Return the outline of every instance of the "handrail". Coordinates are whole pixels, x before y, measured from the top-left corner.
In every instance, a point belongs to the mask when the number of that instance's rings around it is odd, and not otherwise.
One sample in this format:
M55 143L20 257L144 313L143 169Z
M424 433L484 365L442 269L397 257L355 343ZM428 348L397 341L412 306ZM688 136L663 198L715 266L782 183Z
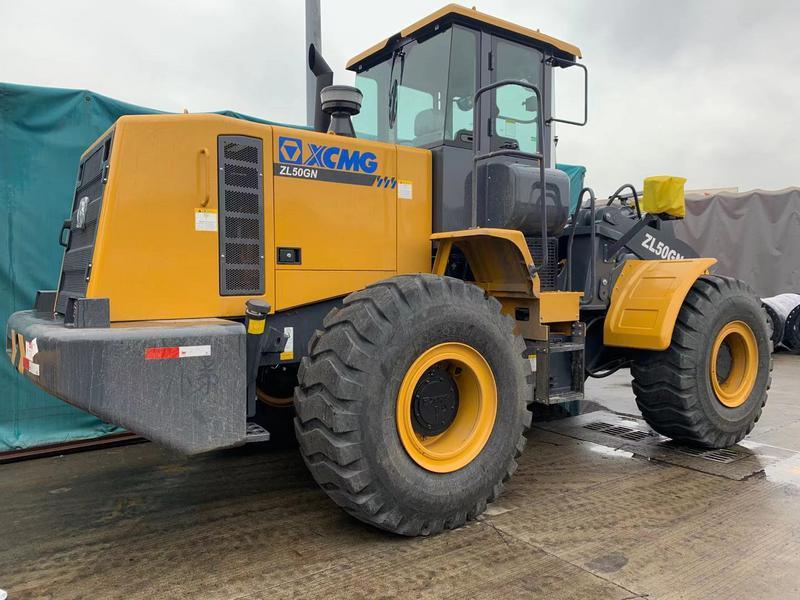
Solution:
M573 267L572 254L573 242L579 213L582 206L582 200L585 193L589 192L590 202L590 219L591 223L590 238L591 251L590 266L590 281L594 282L596 274L595 272L596 264L596 250L595 246L596 236L596 226L595 222L596 212L596 199L594 191L589 187L585 187L580 192L576 206L573 212L571 227L567 248L567 291L572 291L572 275ZM584 280L582 301L585 300L586 290L586 284ZM593 290L591 299L595 298Z
M542 249L542 263L538 266L534 265L532 275L547 266L549 261L549 254L547 250L547 216L544 153L544 133L542 120L543 108L542 94L539 87L523 80L505 79L479 88L473 96L473 156L472 179L472 228L478 227L477 210L477 194L478 190L477 179L477 166L480 161L499 156L505 156L538 160L539 166L541 187L540 206ZM479 154L480 137L480 104L478 100L484 93L508 85L516 85L530 90L535 94L537 101L537 153L530 153L512 149L502 149Z

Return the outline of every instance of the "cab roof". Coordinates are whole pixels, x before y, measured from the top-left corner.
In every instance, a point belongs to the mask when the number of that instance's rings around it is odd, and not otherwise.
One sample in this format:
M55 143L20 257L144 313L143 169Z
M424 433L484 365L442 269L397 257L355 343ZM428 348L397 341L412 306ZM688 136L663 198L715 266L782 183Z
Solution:
M480 29L504 33L509 37L545 45L555 50L559 57L571 60L582 57L580 49L573 45L542 33L537 30L529 29L499 18L456 4L449 4L352 58L348 62L345 68L358 72L382 60L385 56L393 51L395 42L413 36L432 25L456 22L474 26Z

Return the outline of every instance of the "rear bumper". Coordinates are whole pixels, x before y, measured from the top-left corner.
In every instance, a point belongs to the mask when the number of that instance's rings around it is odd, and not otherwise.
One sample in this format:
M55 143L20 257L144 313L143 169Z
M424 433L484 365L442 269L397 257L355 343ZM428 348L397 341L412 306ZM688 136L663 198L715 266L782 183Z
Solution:
M244 443L246 432L246 336L244 326L237 322L219 319L117 323L108 328L78 329L64 326L63 319L32 311L21 311L10 316L6 329L6 351L14 366L40 388L70 404L184 454L193 454Z

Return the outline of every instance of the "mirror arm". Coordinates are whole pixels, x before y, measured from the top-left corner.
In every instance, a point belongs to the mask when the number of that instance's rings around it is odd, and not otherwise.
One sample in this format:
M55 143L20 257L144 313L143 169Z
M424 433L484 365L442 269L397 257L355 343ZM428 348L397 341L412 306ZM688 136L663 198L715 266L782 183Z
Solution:
M549 125L554 122L558 122L568 124L580 126L585 126L588 121L588 69L584 64L565 60L554 56L547 57L547 62L552 65L561 66L565 68L576 66L583 70L584 76L584 108L583 121L577 121L552 117L546 120L546 124Z

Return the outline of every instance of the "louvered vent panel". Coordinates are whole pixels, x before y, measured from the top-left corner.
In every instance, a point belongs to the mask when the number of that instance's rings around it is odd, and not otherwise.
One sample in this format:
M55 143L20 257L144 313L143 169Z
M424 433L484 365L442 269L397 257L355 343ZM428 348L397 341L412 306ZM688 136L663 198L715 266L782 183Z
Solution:
M247 295L260 295L264 293L264 238L263 191L263 145L260 139L241 136L220 136L218 146L219 180L220 294L228 296Z
M556 290L557 285L558 263L558 239L551 237L547 239L548 259L548 263L546 267L542 268L539 272L541 291L551 291ZM536 267L540 267L544 261L544 254L542 250L542 241L538 238L528 238L527 243Z
M112 135L99 143L96 147L80 164L71 213L71 226L64 256L58 290L55 312L64 314L68 299L85 297L90 277L98 223L101 211L112 144Z

